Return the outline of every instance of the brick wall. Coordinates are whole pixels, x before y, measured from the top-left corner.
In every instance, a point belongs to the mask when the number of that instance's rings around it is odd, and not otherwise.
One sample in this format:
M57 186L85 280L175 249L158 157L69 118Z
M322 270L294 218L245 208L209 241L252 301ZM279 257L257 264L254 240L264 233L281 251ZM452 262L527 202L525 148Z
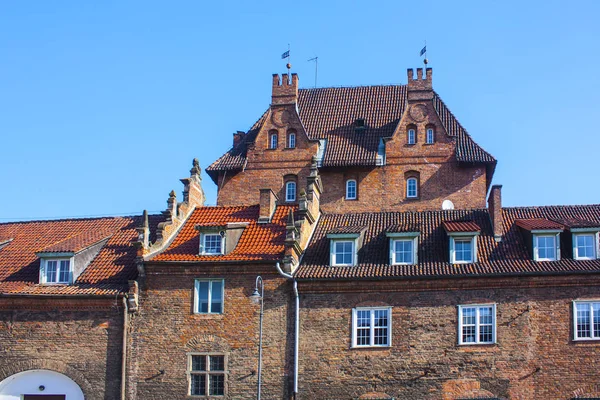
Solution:
M184 265L154 266L150 264L146 267L146 282L142 291L139 314L132 318L131 359L136 361L130 373L130 398L149 400L154 399L185 399L188 393L187 354L191 352L216 352L227 356L227 399L256 399L259 319L259 305L253 303L249 298L254 289L256 276L261 275L265 281L262 398L267 399L283 399L287 393L292 369L290 352L292 348L291 334L293 327L288 325L292 318L289 314L290 286L276 274L274 265ZM224 314L193 314L194 278L225 278Z
M87 399L93 400L116 399L120 398L121 378L121 357L123 322L123 310L120 306L120 301L99 299L13 299L5 298L0 300L0 381L16 373L32 369L49 369L63 374L74 380L81 388Z
M600 299L600 287L585 278L516 279L479 279L475 282L467 280L419 282L371 282L367 284L343 282L301 284L300 399L352 399L369 392L383 392L400 399L453 399L488 393L502 398L519 399L570 399L576 391L585 392L597 379L597 370L593 367L600 354L600 345L596 342L573 342L573 299ZM351 313L353 306L392 306L392 347L351 349ZM457 304L497 303L497 345L457 346Z

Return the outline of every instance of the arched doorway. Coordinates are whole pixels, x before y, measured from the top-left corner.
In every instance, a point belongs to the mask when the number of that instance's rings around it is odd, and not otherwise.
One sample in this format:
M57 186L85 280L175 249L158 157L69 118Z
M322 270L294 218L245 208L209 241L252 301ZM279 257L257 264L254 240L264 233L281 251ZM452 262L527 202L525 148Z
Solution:
M0 400L84 400L84 396L82 391L78 385L70 378L64 375L54 371L39 369L21 372L13 375L0 382Z

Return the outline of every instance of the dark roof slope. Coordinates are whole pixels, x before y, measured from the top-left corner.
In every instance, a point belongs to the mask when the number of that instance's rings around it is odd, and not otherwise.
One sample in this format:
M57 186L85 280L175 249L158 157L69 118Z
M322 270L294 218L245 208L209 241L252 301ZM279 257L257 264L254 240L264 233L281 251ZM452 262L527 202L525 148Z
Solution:
M524 241L522 230L514 223L517 218L545 218L551 220L574 219L600 223L600 205L584 206L560 206L513 208L503 208L504 235L500 244L494 240L489 214L486 209L470 210L454 210L344 214L323 214L301 264L295 274L298 279L373 279L390 278L501 275L586 273L600 273L600 260L574 260L567 256L558 261L539 262L533 261ZM443 225L445 221L471 221L482 230L478 239L478 262L470 264L449 264L448 237ZM329 240L326 236L327 232L345 226L367 225L363 246L358 253L359 265L351 267L329 266ZM389 240L385 235L387 227L396 226L420 226L418 265L389 265Z
M407 85L388 85L381 86L299 89L298 106L300 118L307 131L310 139L326 139L327 143L322 166L375 166L380 139L392 136L405 110L407 101ZM446 106L438 95L434 94L433 105L449 135L456 139L456 157L459 162L486 163L495 166L496 160L478 145L473 140ZM248 144L253 142L266 117L267 112L253 126L240 144L226 153L206 169L214 181L218 171L237 170L244 168ZM364 119L366 128L358 133L355 129L354 122L358 119Z
M0 294L79 295L113 295L127 289L127 281L138 277L135 263L136 249L132 244L137 238L136 226L141 224L141 217L114 217L2 223L0 227L0 239L13 239L0 248ZM61 251L76 252L106 238L109 239L73 285L39 285L40 258L35 253ZM149 216L150 230L155 231L158 223L164 219L162 216Z

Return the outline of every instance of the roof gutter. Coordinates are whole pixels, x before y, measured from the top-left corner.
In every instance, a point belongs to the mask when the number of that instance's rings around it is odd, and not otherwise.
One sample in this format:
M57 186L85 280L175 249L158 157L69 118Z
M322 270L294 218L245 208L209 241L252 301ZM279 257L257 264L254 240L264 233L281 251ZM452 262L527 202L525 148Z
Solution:
M300 331L299 326L299 314L300 310L299 295L297 284L297 282L294 277L290 274L285 273L281 268L279 262L277 262L276 267L280 275L287 279L292 280L293 284L293 288L295 300L295 316L294 331L295 329L294 338L294 375L293 394L293 398L296 399L298 392L299 358L299 335Z

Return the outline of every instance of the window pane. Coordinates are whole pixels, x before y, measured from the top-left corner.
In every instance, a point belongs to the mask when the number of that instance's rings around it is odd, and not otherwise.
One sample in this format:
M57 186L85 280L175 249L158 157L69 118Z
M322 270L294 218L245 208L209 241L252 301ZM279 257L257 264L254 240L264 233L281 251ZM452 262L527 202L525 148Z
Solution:
M413 240L400 240L395 242L395 263L402 263L413 264Z
M191 395L206 395L206 375L202 374L192 374L191 377L191 389L190 391Z
M295 201L296 195L296 186L295 182L288 182L286 185L286 201Z
M346 195L347 199L355 199L356 197L356 182L353 180L348 180L347 183Z
M484 326L480 326L479 342L483 343L488 343L492 342L492 326L490 325L482 325Z
M206 356L202 355L193 355L192 358L192 371L206 371Z
M460 262L472 262L472 244L471 239L467 240L459 240L455 239L454 241L455 257L455 261Z
M462 331L462 342L465 343L474 343L475 341L475 326L463 326Z
M219 234L204 235L204 252L210 254L221 254L221 247L222 239Z
M335 242L334 249L335 264L343 264L348 265L352 264L353 256L353 242L343 241Z
M538 256L540 259L555 260L555 236L537 236L538 252Z
M49 282L56 282L57 276L57 261L47 261L46 268L46 281Z
M576 315L577 325L577 337L582 338L591 337L590 316L590 304L586 303L581 304L577 304L576 307L577 317Z
M220 374L216 375L214 374L210 374L212 375L209 375L210 382L209 395L224 395L224 375Z
M388 329L389 325L388 314L388 310L373 310L374 316L374 345L388 345Z
M417 197L417 180L414 178L409 178L407 181L407 197Z
M197 296L198 298L198 304L197 311L201 313L208 313L209 311L208 297L209 287L209 282L205 281L199 281L198 284Z
M493 323L492 316L492 308L490 307L481 307L480 310L480 324L491 324Z
M213 371L224 371L224 356L220 355L222 356L209 356L210 360L210 370Z
M579 258L594 258L594 235L577 235L576 238L576 248L577 254L575 255Z
M295 146L295 135L294 133L290 133L289 136L289 140L288 147L290 148L294 148Z
M463 317L463 325L474 325L476 321L476 312L475 308L464 308L462 309Z
M68 260L61 260L60 263L59 278L58 282L68 283L70 280L70 261Z
M415 142L415 131L411 129L411 130L408 131L408 143L410 144L414 144Z
M600 337L600 303L592 303L593 323L593 337Z
M222 281L211 281L211 304L210 313L222 313Z

